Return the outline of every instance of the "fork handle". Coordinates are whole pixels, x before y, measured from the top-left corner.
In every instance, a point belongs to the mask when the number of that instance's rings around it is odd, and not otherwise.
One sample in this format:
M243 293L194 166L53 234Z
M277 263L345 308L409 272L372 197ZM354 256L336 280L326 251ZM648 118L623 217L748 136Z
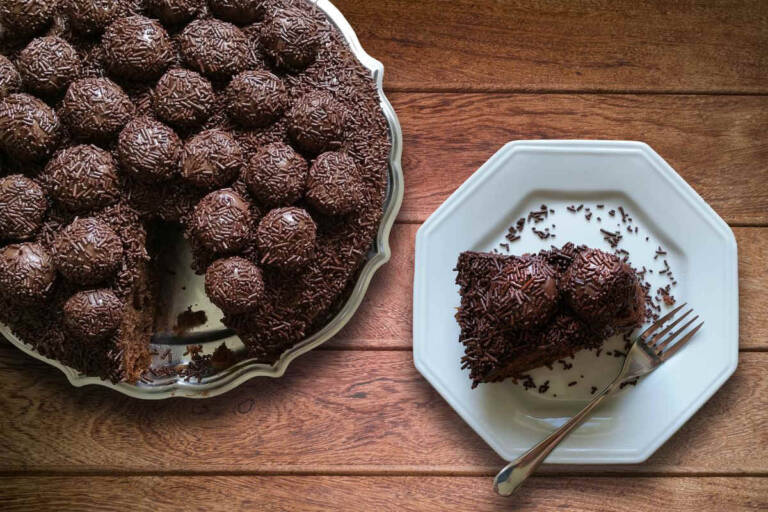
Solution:
M538 467L544 461L554 448L588 417L591 412L614 390L614 388L619 384L615 380L605 388L585 407L557 430L528 451L502 469L496 476L494 480L494 488L499 495L510 496Z

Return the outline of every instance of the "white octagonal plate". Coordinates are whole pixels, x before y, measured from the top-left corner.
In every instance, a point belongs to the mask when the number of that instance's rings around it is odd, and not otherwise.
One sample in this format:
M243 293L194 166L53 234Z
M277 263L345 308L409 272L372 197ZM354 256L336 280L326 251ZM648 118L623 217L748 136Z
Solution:
M659 155L644 143L611 141L518 141L507 144L462 185L419 229L416 239L413 334L415 366L454 409L503 459L514 459L568 419L587 402L592 387L605 385L617 372L622 358L581 351L570 368L539 369L532 373L538 384L548 380L549 391L528 390L510 381L471 388L468 372L459 367L464 348L458 342L459 328L453 316L460 302L454 269L459 253L468 250L489 251L502 249L509 225L544 204L554 212L536 228L548 228L557 238L541 240L526 227L524 237L510 244L509 253L533 252L569 241L610 250L599 229L622 230L621 248L629 250L632 265L656 270L646 275L654 290L670 282L662 270L666 259L677 283L671 290L678 300L688 302L705 321L704 327L681 352L655 372L612 398L550 455L548 463L635 463L644 461L699 409L736 369L738 358L738 294L736 241L730 228ZM612 217L607 212L622 205L639 233L627 233L618 212ZM618 347L617 340L608 340L605 352ZM574 214L567 206L584 204L584 209ZM659 244L667 254L654 259ZM586 207L592 210L590 221L585 218Z

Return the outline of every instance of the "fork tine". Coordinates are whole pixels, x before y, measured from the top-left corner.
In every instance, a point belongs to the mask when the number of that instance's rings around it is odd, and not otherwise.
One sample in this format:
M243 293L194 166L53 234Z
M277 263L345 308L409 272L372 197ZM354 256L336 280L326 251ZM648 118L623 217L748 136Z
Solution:
M641 332L640 337L645 341L647 335L651 334L664 324L668 319L678 312L678 311L688 304L684 303L668 313L659 319L650 326L642 333Z
M672 333L662 342L658 344L655 348L656 352L659 353L663 350L683 332L699 318L697 314L695 317L690 320L676 331Z
M663 336L673 328L688 315L694 310L690 309L683 314L683 315L679 317L673 322L666 327L660 332L654 335L651 341L647 343L652 346L656 345ZM660 349L661 347L657 347Z
M685 345L695 334L699 329L703 326L704 322L701 322L693 329L681 339L660 355L661 360L665 361L671 357Z

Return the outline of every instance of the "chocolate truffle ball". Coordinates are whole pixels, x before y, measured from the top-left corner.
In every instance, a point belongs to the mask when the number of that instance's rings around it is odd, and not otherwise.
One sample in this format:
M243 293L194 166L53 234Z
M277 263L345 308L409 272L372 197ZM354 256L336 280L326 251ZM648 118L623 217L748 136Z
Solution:
M344 134L345 114L343 107L327 92L316 91L304 95L295 102L288 116L288 131L289 135L298 148L310 154L316 154L339 148Z
M69 20L70 24L74 31L87 35L102 32L111 22L117 18L120 13L120 2L113 0L64 0L63 4L64 6L63 10Z
M286 207L272 210L263 217L258 226L256 238L258 247L261 252L261 263L268 265L286 269L301 267L307 264L314 255L317 229L316 225L309 213L299 207Z
M19 91L22 85L21 77L18 71L8 58L3 55L0 55L0 100L8 95Z
M134 112L134 107L129 98L119 86L107 78L86 78L74 82L69 87L62 103L62 116L71 130L76 136L94 140L107 139L115 136L130 119Z
M48 95L56 94L65 89L76 77L79 71L80 59L76 51L68 42L58 37L42 37L32 40L20 53L17 62L18 69L26 87L39 94Z
M234 77L226 88L227 110L231 118L245 127L262 127L269 124L282 115L288 104L289 100L285 85L278 77L267 71L257 70L242 72Z
M217 78L226 78L247 68L251 62L251 53L248 39L237 27L232 24L213 19L194 20L185 28L180 37L180 43L181 53L188 65L201 73Z
M538 327L544 324L549 320L557 305L558 293L555 270L542 258L538 256L524 256L509 263L498 273L492 277L489 288L489 302L498 317L502 319L511 327L515 329L530 329Z
M192 19L196 14L202 10L204 0L149 0L148 5L150 13L160 19L164 24L171 25L175 25L184 23Z
M261 19L264 16L266 0L209 0L209 7L215 16L224 20L240 25L244 25L252 23Z
M43 189L37 183L17 173L0 179L0 239L16 239L20 240L30 238L41 226L48 206Z
M0 102L0 149L4 150L11 157L23 162L33 162L42 160L48 157L56 147L60 139L60 123L56 114L47 104L35 97L25 94L11 94Z
M118 139L118 157L123 171L142 181L157 182L169 179L176 173L178 169L182 146L179 138L171 128L149 117L138 117L129 122L121 132Z
M191 216L191 228L197 241L203 246L212 251L222 253L234 252L242 248L248 240L252 221L249 205L243 197L229 187L209 193L195 207Z
M278 67L294 71L301 71L315 60L320 44L320 39L316 22L301 10L293 8L275 10L266 20L262 28L260 40L266 51Z
M196 135L185 144L181 160L181 174L183 178L192 184L203 189L212 189L222 187L237 177L243 164L243 152L240 146L230 134L220 129L214 129L201 132Z
M7 300L27 305L41 302L47 298L55 279L55 270L53 262L47 251L38 243L29 242L7 246L0 250L0 296Z
M119 269L122 259L123 250L121 240L113 230L105 222L92 218L78 218L60 232L54 242L54 261L59 272L69 281L81 285L91 285L102 281L112 276Z
M261 269L251 262L241 257L230 257L217 260L207 268L205 275L205 287L206 293L213 303L227 314L240 314L254 310L258 305L259 301L264 295L264 284Z
M14 37L22 37L37 34L51 22L56 4L56 0L2 0L0 3L0 23L8 29Z
M212 110L215 99L214 91L210 82L196 72L183 69L171 69L162 76L156 86L153 96L153 107L156 115L162 120L176 127L189 128L199 126L207 120Z
M106 59L105 64L109 72L124 79L137 80L144 80L157 78L162 74L174 58L170 39L164 28L158 22L139 15L135 15L116 20L106 29L102 37L102 42Z
M45 171L51 191L51 195L58 204L70 211L83 211L106 206L115 202L120 195L118 175L115 162L110 153L93 145L79 145L59 151L48 163Z
M308 203L317 210L328 215L342 215L352 211L362 204L363 196L363 184L360 171L352 158L345 153L333 152L326 152L317 157L310 168L308 177L306 198Z
M308 163L292 147L280 142L276 142L263 147L251 158L243 173L243 178L250 192L262 203L268 206L287 206L292 204L302 197L306 188L308 169Z
M88 342L96 342L107 338L117 330L122 320L124 309L123 304L111 289L95 289L77 292L66 301L63 307L63 321L68 332L76 338Z
M595 249L587 249L579 254L567 271L563 280L563 286L568 304L582 319L593 324L602 325L611 323L617 313L625 310L636 300L638 283L636 275L629 265L622 261L618 256Z

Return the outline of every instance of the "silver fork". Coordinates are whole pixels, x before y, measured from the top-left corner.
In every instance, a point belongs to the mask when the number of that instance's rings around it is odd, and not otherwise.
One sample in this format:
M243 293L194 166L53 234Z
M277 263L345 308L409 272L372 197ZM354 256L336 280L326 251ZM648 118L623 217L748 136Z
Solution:
M660 318L636 338L617 377L577 414L556 431L500 471L494 479L494 488L501 496L509 496L526 480L547 457L556 446L587 418L590 414L605 398L624 384L653 371L679 351L703 325L703 321L681 337L684 332L698 319L697 315L662 340L662 338L674 328L694 310L690 309L660 331L656 333L666 322L672 319L687 304L683 304Z

